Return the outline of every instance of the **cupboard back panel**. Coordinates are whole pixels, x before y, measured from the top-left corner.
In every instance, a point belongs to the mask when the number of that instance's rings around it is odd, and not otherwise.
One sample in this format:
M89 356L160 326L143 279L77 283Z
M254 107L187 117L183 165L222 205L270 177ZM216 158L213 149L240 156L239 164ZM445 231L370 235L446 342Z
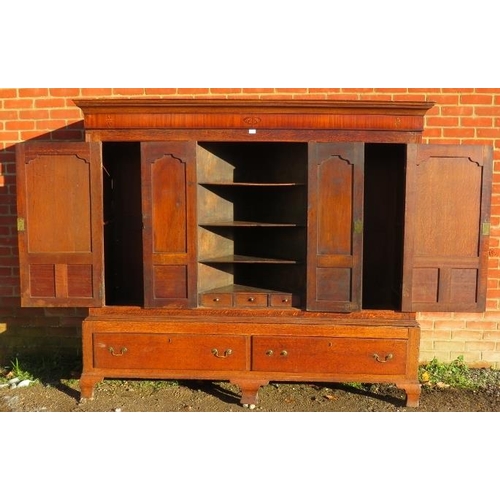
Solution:
M144 299L142 236L140 150L140 143L103 143L104 222L105 248L106 303L110 305L130 304L143 305Z

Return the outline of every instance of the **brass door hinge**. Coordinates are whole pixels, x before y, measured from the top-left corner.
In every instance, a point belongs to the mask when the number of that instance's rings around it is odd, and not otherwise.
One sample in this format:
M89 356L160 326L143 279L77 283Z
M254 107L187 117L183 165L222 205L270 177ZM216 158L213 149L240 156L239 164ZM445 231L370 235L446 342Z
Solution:
M354 223L354 233L357 234L362 234L363 232L363 221L361 220L356 220Z
M490 223L488 222L483 222L482 225L482 235L485 236L489 236L490 234Z
M20 232L24 232L25 230L25 219L21 217L18 217L17 220L17 231Z

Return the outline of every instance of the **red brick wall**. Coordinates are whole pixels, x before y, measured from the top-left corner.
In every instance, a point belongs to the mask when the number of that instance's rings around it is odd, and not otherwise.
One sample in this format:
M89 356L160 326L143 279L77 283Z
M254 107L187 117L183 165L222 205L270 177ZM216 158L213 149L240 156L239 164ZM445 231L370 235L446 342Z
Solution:
M430 100L437 103L426 115L424 142L432 142L494 144L494 171L487 311L481 314L451 313L419 313L418 318L422 328L421 361L427 361L435 357L446 362L462 355L471 366L490 366L500 369L500 115L500 89L484 88L384 88L312 88L255 88L113 89L102 88L72 89L54 88L50 89L6 88L0 90L0 361L4 362L17 354L45 352L78 352L80 348L80 322L86 311L75 309L20 309L19 304L19 277L16 222L15 179L15 158L13 145L34 138L56 140L83 140L83 132L81 126L82 115L71 99L78 97L132 97L233 98L353 99Z

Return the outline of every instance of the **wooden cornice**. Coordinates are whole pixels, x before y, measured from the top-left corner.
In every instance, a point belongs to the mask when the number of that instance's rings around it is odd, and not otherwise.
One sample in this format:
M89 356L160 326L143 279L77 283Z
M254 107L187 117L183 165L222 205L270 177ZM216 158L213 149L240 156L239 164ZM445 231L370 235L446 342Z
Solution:
M163 129L254 129L349 130L384 130L422 132L425 113L433 106L433 102L397 101L357 101L295 100L183 99L145 99L74 99L75 104L83 111L86 130Z

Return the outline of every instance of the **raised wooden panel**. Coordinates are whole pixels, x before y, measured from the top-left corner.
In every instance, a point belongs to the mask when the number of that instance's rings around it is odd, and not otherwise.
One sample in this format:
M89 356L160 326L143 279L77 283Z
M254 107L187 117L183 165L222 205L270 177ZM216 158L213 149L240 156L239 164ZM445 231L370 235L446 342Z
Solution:
M173 299L177 298L184 299L188 296L187 277L187 266L182 266L168 265L166 266L158 265L153 266L154 278L154 284L153 288L156 299Z
M103 219L102 200L101 145L96 143L56 143L34 142L17 145L17 167L19 231L19 241L22 305L27 306L95 307L103 305Z
M90 189L89 162L73 154L62 154L57 156L40 156L33 159L26 167L26 189L29 194L26 210L26 217L30 223L30 229L27 235L28 251L34 253L91 252Z
M85 265L67 265L68 289L68 297L91 297L93 287L92 270L91 266Z
M308 216L308 269L307 306L309 310L346 312L359 310L361 306L362 225L363 213L363 170L364 146L359 143L310 143L308 194L309 203Z
M178 142L154 142L141 144L141 159L143 224L144 284L144 302L146 307L188 307L196 305L196 194L195 143L180 141Z
M186 162L172 155L166 155L154 162L151 166L152 204L153 246L153 253L183 253L187 252L186 230L187 226L186 181Z
M29 277L31 296L39 298L56 298L55 272L55 266L51 264L34 264L29 266Z
M492 149L486 146L451 145L408 145L408 160L407 169L403 293L403 311L481 311L485 308L492 166Z

